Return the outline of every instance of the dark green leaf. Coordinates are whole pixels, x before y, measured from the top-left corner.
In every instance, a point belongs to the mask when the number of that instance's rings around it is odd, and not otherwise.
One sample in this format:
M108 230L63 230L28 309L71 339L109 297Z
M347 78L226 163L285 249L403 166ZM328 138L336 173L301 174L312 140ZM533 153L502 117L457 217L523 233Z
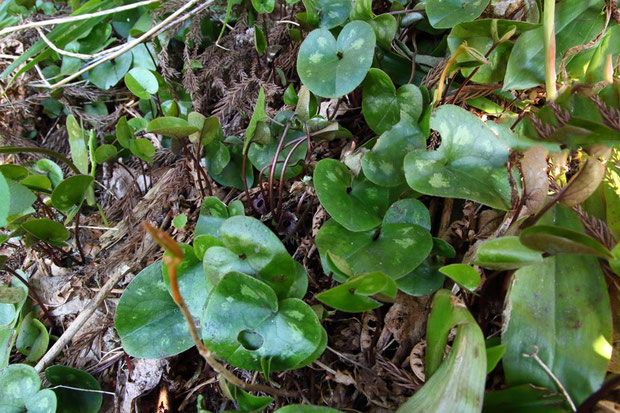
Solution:
M314 94L328 98L336 98L347 94L354 90L363 80L371 66L376 40L375 34L371 26L362 21L354 21L347 24L340 33L337 41L327 29L316 29L309 34L302 44L298 54L297 69L301 80Z
M162 264L160 260L141 271L127 287L121 297L116 311L115 326L121 339L124 351L131 356L143 358L163 358L178 354L190 348L193 344L188 327L182 314L170 295L167 287L162 277Z
M542 254L523 245L517 236L504 236L486 241L478 248L476 260L476 264L489 269L503 270L514 269L536 263L542 262Z
M217 356L234 366L250 370L262 370L262 361L270 360L271 371L278 371L293 368L314 355L322 340L323 330L314 311L301 300L290 298L278 302L276 295L268 285L247 275L236 272L230 272L219 282L206 306L202 319L203 337L208 347Z
M39 219L31 219L21 224L21 227L28 233L38 239L52 245L62 247L66 245L65 241L69 238L70 234L68 230L61 223L45 218L41 218Z
M157 79L152 72L144 68L139 67L135 67L124 76L125 83L127 87L133 94L142 99L149 99L151 95L156 94L159 88L159 85Z
M184 138L200 130L183 119L175 117L159 117L150 121L147 127L147 132L159 134L173 138Z
M431 127L440 133L442 140L441 147L437 151L414 150L405 157L405 175L410 188L428 195L469 199L500 209L510 209L510 189L505 164L508 159L508 149L497 138L495 132L474 115L461 108L450 105L444 105L436 109L431 120Z
M374 272L356 276L349 279L344 283L335 287L318 294L314 297L323 303L341 311L352 312L364 312L379 307L381 303L369 297L380 293L392 298L396 296L397 290L397 286L393 279L380 272Z
M54 190L51 197L52 203L54 207L61 211L66 212L72 208L81 205L85 198L88 190L94 181L93 177L89 175L74 175L62 181Z
M473 267L465 264L451 264L440 268L438 270L469 291L475 291L479 285L481 280L480 275Z
M103 398L101 393L89 392L65 388L57 388L53 390L57 397L59 413L97 413L101 407ZM95 378L87 372L69 367L65 366L50 366L45 371L45 376L52 386L65 386L90 390L100 391L101 387Z
M47 413L55 413L57 403L55 394L49 389L40 390L41 381L36 371L31 366L24 364L12 364L0 370L0 410L9 413L18 412Z
M350 171L343 163L333 159L323 159L316 165L313 177L315 189L321 203L327 212L341 225L351 231L365 231L381 226L381 218L388 205L389 199L389 190L372 184L361 175L353 179Z
M585 254L594 255L606 259L612 258L610 251L596 240L580 232L558 226L542 225L536 225L522 231L519 237L520 242L527 247L534 250L546 252L550 254L568 253L575 254Z
M460 23L474 20L481 15L491 0L428 0L425 8L430 24L436 28L451 28Z

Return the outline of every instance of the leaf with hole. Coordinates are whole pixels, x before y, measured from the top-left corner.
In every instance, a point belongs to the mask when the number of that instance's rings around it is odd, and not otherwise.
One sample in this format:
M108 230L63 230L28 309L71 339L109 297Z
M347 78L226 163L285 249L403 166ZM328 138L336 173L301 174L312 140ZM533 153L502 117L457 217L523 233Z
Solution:
M129 90L140 99L149 99L152 95L156 94L159 89L159 85L157 79L150 70L139 67L135 67L125 74L124 79L126 85Z
M508 159L508 150L497 137L493 130L485 125L480 119L465 110L453 105L444 105L436 109L431 119L431 127L441 134L442 144L436 151L414 150L405 157L404 166L407 182L412 189L428 195L468 199L499 209L508 210L511 204L510 189L507 172L504 165Z
M61 211L66 212L75 207L79 207L85 199L88 190L94 181L93 177L89 175L74 175L62 181L54 190L51 197L52 203L54 207Z
M370 25L362 21L354 21L347 24L340 33L337 40L333 36L327 29L316 29L307 36L300 48L297 60L297 69L300 79L314 94L327 98L336 98L348 94L361 84L372 63L376 38L374 31Z
M46 389L40 390L41 384L41 380L33 367L25 364L12 364L0 370L0 411L14 413L12 412L52 413L56 412L57 402L56 397L52 390Z
M321 256L324 271L329 274L330 268L326 261L326 253L330 251L346 260L355 274L379 271L396 280L403 277L419 265L428 255L432 248L432 238L428 230L417 225L405 224L387 224L377 229L360 232L351 232L332 219L328 221L322 226L317 235L315 241Z
M379 294L383 294L389 297L394 298L397 292L397 287L394 280L381 272L374 272L355 276L350 278L344 283L316 295L315 298L327 305L341 311L350 312L362 312L374 309L380 307L381 303L369 296Z
M190 348L193 344L186 321L178 307L174 302L162 277L162 261L157 261L141 271L126 288L121 297L117 307L115 319L115 327L121 339L123 348L126 353L134 357L153 359L167 357L178 354Z
M236 272L231 272L225 275L214 290L201 319L202 323L203 338L207 346L216 356L225 360L233 366L250 370L263 370L262 364L269 359L271 371L278 371L294 368L302 363L307 362L309 357L314 356L321 343L324 332L315 313L309 306L299 299L291 298L279 301L271 288L266 284L250 276Z
M71 389L61 387L53 389L57 399L58 407L58 412L69 413L96 413L100 410L103 400L102 394L96 392L101 391L101 387L95 378L90 374L85 371L65 366L50 366L45 371L45 376L52 386L62 386L71 387ZM85 391L78 390L83 388ZM92 389L94 392L87 391Z

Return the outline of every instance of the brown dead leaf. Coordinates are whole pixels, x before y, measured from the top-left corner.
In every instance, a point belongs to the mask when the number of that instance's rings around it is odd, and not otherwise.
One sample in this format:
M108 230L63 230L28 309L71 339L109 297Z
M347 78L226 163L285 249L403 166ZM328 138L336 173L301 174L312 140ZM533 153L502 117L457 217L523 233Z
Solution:
M164 359L133 359L133 369L126 383L125 390L122 395L121 412L128 412L133 411L132 406L133 401L137 398L156 387L159 383L165 370L169 367L168 362Z
M378 324L378 319L374 311L368 311L362 314L362 328L360 336L360 350L364 353L370 349L372 345L373 341L373 337L375 336Z
M410 354L409 359L409 364L411 369L414 374L420 381L425 382L425 365L424 360L425 356L425 352L427 344L425 340L424 340L417 343L413 348Z
M523 157L520 162L520 168L522 175L524 187L524 191L525 205L530 213L537 211L543 206L548 194L549 184L547 172L547 159L548 151L542 145L537 145L528 149L524 152Z
M605 165L598 159L594 157L590 157L586 161L582 169L575 175L571 178L567 185L561 193L559 198L560 202L570 207L575 206L580 204L592 195L596 190L600 184L605 174Z

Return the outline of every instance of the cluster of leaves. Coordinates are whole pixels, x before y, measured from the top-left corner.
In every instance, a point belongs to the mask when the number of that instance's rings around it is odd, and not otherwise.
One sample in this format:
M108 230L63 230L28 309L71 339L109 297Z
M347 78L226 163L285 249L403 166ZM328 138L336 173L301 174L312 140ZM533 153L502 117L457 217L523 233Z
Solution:
M563 0L554 11L555 60L545 57L545 12L537 2L524 2L522 21L480 17L491 1L433 0L410 5L405 1L391 1L391 12L375 15L372 0L302 0L305 11L296 15L300 27L288 31L293 42L304 37L297 55L298 88L290 82L282 98L289 107L269 119L262 88L244 137L226 136L218 119L191 111L190 95L177 84L164 81L152 56L183 37L157 38L81 75L100 89L110 89L122 80L138 101L141 117L118 119L115 135L105 136L102 145L70 115L67 119L72 162L50 150L76 173L65 179L58 165L46 159L31 165L0 165L0 195L9 202L0 206L0 225L9 231L0 241L21 238L26 246L64 247L71 233L65 228L85 203L96 206L93 186L97 165L131 155L151 163L156 147L146 134L162 135L162 145L179 152L193 143L200 150L192 160L199 166L202 153L208 176L220 185L244 190L248 201L256 179L261 199L251 208L281 234L284 222L293 223L282 209L284 181L304 175L330 218L314 237L324 273L341 284L316 294L315 299L339 311L360 312L375 309L402 293L418 296L435 294L427 326L425 365L426 384L397 411L522 411L533 406L547 412L574 409L602 386L611 356L612 322L605 273L620 275L620 196L616 145L620 137L618 114L620 88L612 62L620 51L620 26L602 13L604 0ZM240 200L227 206L214 197L206 197L190 245L180 244L184 259L176 269L179 288L207 349L233 367L262 372L267 380L272 372L301 368L316 360L326 348L328 336L321 324L323 308L305 303L309 276L267 225L248 215ZM144 358L161 358L179 354L195 344L172 289L166 255L140 272L121 296L114 323L128 355ZM155 25L148 6L125 13L59 25L46 36L59 47L72 53L95 55L117 40L133 41ZM431 215L424 202L430 197L469 200L496 211L503 220L498 230L463 254L432 232ZM44 355L49 339L43 325L23 308L28 287L15 281L3 289L1 342L6 341L0 361L6 361L17 331L17 349L32 362ZM461 299L442 287L452 285L453 291L482 292L487 269L510 277L500 337L486 339L482 330ZM342 158L308 162L317 142L352 138L351 132L331 117L321 115L321 104L348 100L357 94L363 119L374 137ZM0 383L28 382L20 393L8 392L20 409L54 411L60 393L43 390L31 366L0 364ZM41 61L46 81L78 73L83 67L79 58L55 53L41 39L1 74L22 73ZM511 93L541 86L550 65L559 69L564 87L557 99L541 107L526 94ZM254 396L222 379L220 389L244 411L262 411L274 399ZM8 8L26 15L33 5L10 2L0 8L0 28L14 23ZM485 392L486 376L502 361L505 389ZM396 34L413 26L427 37L412 52ZM252 15L275 12L275 0L251 0ZM262 57L268 52L265 32L254 24L256 52ZM473 83L491 88L485 97L468 97L463 89ZM93 0L74 8L77 15L113 5ZM68 372L46 372L52 385L71 383ZM320 406L288 406L277 411L336 412ZM439 82L421 82L447 53L450 59L438 66ZM54 98L43 103L50 116L59 116L63 109ZM107 114L105 105L91 104L92 113ZM36 204L49 216L34 219ZM455 328L454 340L445 358L449 335ZM230 0L223 20L228 21L234 3ZM461 106L484 112L484 120ZM5 154L23 149L3 148Z

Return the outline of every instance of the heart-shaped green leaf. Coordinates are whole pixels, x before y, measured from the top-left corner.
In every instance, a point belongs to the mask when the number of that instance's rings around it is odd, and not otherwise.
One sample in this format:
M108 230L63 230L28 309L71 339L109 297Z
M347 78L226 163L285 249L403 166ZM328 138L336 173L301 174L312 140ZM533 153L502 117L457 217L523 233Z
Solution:
M270 362L270 371L279 371L296 367L314 355L322 340L323 330L315 313L309 306L299 299L290 298L278 302L276 295L268 285L250 276L232 271L223 277L213 292L202 317L203 337L207 346L216 356L225 360L233 366L250 370L263 370L263 363Z
M407 198L393 203L384 215L382 223L384 225L388 224L405 223L420 226L430 231L431 227L431 220L429 211L423 203L417 199Z
M537 225L526 229L521 232L519 238L520 242L527 247L537 251L541 251L553 254L566 253L595 255L602 258L607 259L613 258L611 252L604 246L594 239L580 232L558 226L544 225Z
M56 412L57 401L54 392L48 389L40 390L41 381L37 373L33 367L25 364L12 364L0 370L0 411L11 413L15 412L52 413Z
M460 23L474 20L481 15L491 0L428 0L425 8L430 24L436 28L451 28Z
M12 217L21 215L24 212L33 204L37 197L26 187L10 179L5 178L1 172L0 174L0 197L3 201L0 204L0 227L4 227L10 222Z
M451 264L440 268L438 270L469 291L474 291L479 286L481 279L480 274L471 266L464 264Z
M388 205L389 199L389 190L372 184L361 175L354 179L351 175L351 171L342 163L333 159L323 159L316 165L313 178L315 189L321 203L327 212L340 224L351 231L364 231L378 227L381 223L381 218Z
M363 85L362 112L369 127L376 133L381 134L388 131L399 122L401 115L402 110L415 121L420 117L423 107L423 99L419 88L411 84L401 86L397 91L389 76L380 69L371 68L366 76Z
M209 235L216 238L219 238L219 230L223 222L232 216L245 214L242 203L239 210L240 201L235 201L228 207L216 197L211 196L205 198L201 205L198 220L194 232L194 236L195 238L202 235Z
M65 386L53 390L56 395L58 406L58 411L65 413L96 413L100 410L103 399L102 394L97 392L102 390L96 379L90 374L81 370L65 366L50 366L45 371L45 376L52 386ZM95 392L83 391L78 389L93 390Z
M74 175L62 181L53 191L51 197L52 203L54 207L61 211L66 212L75 207L79 207L85 199L88 190L94 181L93 177L89 175Z
M121 297L116 311L115 322L116 329L122 341L122 345L125 352L134 357L155 359L167 357L178 354L190 348L193 344L186 322L180 310L174 302L162 277L162 261L157 261L141 271L127 287Z
M297 70L301 81L316 95L328 98L336 98L348 94L361 84L372 63L376 39L374 31L368 23L361 21L354 21L347 24L340 33L337 40L333 36L327 29L316 29L309 34L302 44L298 53Z
M159 85L157 79L150 70L139 67L135 67L128 72L124 77L124 80L127 87L133 94L142 99L149 99L151 95L156 94L159 88Z
M156 118L149 122L146 130L150 133L159 134L173 138L183 138L199 131L199 129L183 119L176 117L167 116Z
M416 149L423 149L426 145L426 140L422 131L417 124L410 116L405 113L401 113L400 121L389 130L381 135L370 152L367 152L362 160L362 168L367 178L376 184L387 187L393 187L405 183L405 173L403 165L403 161L408 153Z
M260 14L273 12L275 5L275 0L252 0L252 4L255 10Z
M156 151L156 148L150 140L146 138L138 138L130 142L130 150L132 154L143 160L147 162L153 162L153 158L152 158Z
M476 264L488 269L503 270L514 269L533 264L543 262L542 254L523 245L517 236L506 236L486 241L480 246L477 252Z
M341 311L352 312L362 312L374 309L380 307L381 303L369 297L381 293L393 298L397 292L397 286L393 279L380 272L374 272L356 276L349 279L344 283L328 290L320 293L314 297L321 302Z
M296 278L297 270L295 263L284 246L276 235L257 219L243 216L235 216L224 221L219 230L219 236L223 244L230 252L223 251L217 247L210 248L205 254L203 261L205 268L205 274L214 276L214 281L226 274L226 270L235 270L249 273L250 275L257 274L258 278L270 286L280 299L286 298L288 293ZM209 269L206 268L211 266L211 258L215 266Z
M451 105L442 105L434 112L431 121L431 127L439 132L443 142L437 151L414 150L405 157L404 166L407 182L412 189L428 195L469 199L499 209L510 209L510 189L505 164L508 159L508 151L493 131L474 115L459 107Z
M354 273L358 274L377 271L382 272L396 280L406 275L419 265L428 255L432 248L432 238L428 230L417 225L403 224L390 224L384 225L379 229L361 232L351 232L332 219L326 222L317 234L315 241L322 259L324 271L327 273L331 270L325 259L327 251L344 258L350 265Z
M399 27L396 19L392 14L384 13L366 21L372 26L376 36L377 44L387 51L391 50L391 46Z
M132 59L132 53L125 53L111 61L104 62L88 72L88 79L96 86L101 89L106 90L116 85L121 80L131 67Z
M66 246L65 241L69 238L70 234L68 230L62 224L47 218L41 218L39 219L31 219L21 224L21 226L26 232L34 237L51 245L62 247Z

